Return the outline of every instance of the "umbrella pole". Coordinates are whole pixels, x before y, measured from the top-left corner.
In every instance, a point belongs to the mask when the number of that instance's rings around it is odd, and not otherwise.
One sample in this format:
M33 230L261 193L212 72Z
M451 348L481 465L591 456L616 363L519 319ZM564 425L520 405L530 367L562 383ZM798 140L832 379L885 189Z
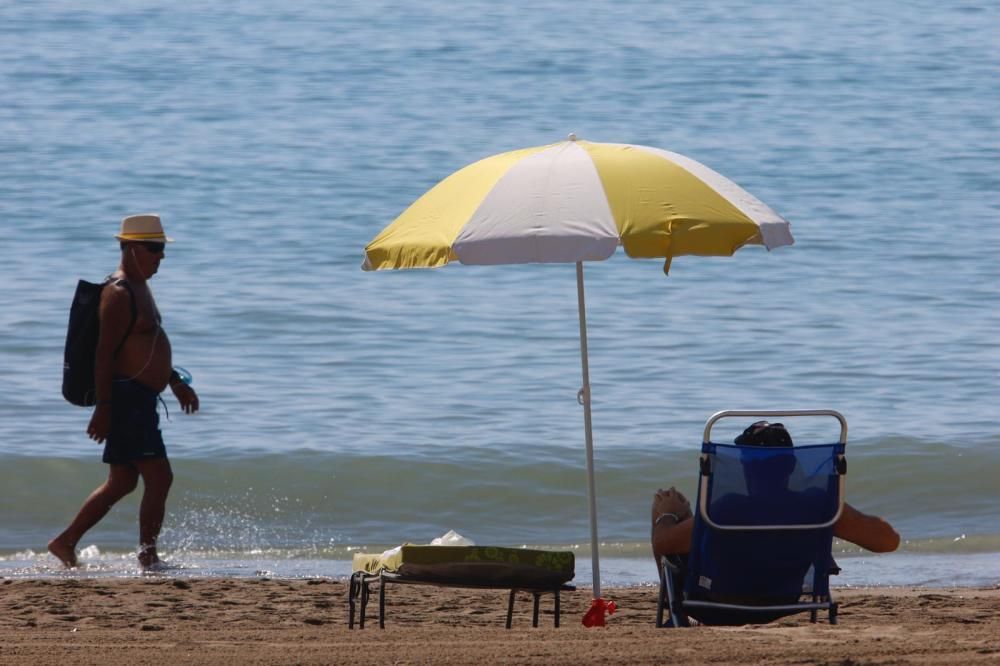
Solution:
M583 263L579 260L576 265L582 374L582 387L578 395L578 401L584 406L584 413L586 444L586 453L591 539L593 590L593 599L601 599L598 545L596 496L594 469L593 444L588 352L584 290Z

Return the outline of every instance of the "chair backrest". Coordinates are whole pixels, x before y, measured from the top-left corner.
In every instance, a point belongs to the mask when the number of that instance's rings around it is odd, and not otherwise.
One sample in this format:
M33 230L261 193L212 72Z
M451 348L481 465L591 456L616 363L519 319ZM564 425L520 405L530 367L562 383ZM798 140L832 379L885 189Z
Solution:
M831 563L832 527L842 509L845 441L832 444L771 448L717 444L709 441L702 444L701 473L685 587L686 598L735 603L775 604L795 603L806 586L813 595L828 595Z

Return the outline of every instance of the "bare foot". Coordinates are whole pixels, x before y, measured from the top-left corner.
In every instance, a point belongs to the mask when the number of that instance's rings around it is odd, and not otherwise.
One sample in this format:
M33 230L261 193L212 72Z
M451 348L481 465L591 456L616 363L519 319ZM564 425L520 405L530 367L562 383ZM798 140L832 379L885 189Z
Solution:
M58 537L48 542L48 551L54 556L61 561L66 568L76 568L78 564L74 546L64 543Z
M138 560L143 569L154 569L161 565L155 546L150 545L140 546L138 554Z

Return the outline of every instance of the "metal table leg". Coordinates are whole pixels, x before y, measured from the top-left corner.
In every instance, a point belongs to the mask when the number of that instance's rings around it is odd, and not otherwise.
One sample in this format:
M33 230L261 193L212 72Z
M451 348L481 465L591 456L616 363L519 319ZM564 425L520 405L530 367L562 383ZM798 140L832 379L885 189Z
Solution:
M379 582L379 625L380 629L384 629L385 615L385 596L386 586L385 581L380 575Z

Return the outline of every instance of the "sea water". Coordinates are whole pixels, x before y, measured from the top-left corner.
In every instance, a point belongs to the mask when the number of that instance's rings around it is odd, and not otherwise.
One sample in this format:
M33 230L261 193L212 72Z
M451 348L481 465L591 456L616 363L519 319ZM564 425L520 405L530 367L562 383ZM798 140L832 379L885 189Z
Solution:
M191 370L203 409L185 416L169 394L162 427L176 475L160 549L182 575L346 576L352 553L432 540L452 528L477 543L571 549L577 552L577 581L589 582L589 544L575 273L572 265L452 266L432 271L363 273L364 245L424 191L459 167L493 153L563 140L570 131L587 140L646 144L684 153L729 176L790 220L797 244L771 252L748 247L731 258L678 257L665 277L660 262L615 257L585 266L602 577L607 584L644 584L657 579L647 543L652 491L673 485L693 497L703 422L718 409L837 408L849 421L848 501L894 522L904 538L899 553L875 557L838 543L843 584L991 585L1000 581L1000 345L1000 268L997 8L990 4L914 2L777 3L495 2L206 3L133 0L120 2L7 2L0 11L0 410L0 576L63 576L44 548L106 475L98 447L84 435L89 412L62 401L60 365L68 308L77 279L99 280L117 266L116 224L126 214L155 211L175 240L152 284L178 363ZM82 575L135 575L137 495L128 497L81 541ZM837 428L787 422L796 442L832 440ZM746 424L718 429L724 441Z

